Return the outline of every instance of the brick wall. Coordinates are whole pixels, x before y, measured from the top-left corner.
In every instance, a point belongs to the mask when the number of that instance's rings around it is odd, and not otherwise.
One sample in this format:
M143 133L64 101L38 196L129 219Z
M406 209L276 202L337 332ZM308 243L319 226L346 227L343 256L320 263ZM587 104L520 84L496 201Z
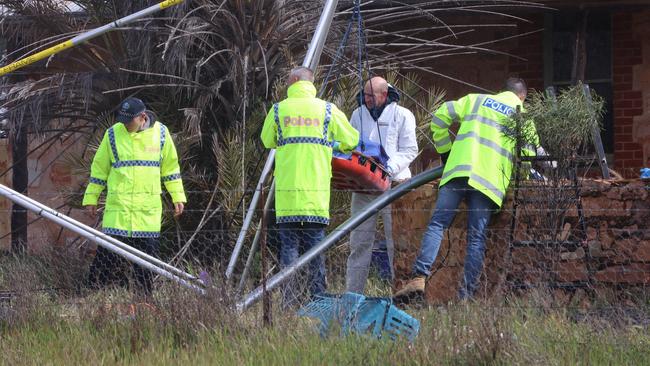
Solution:
M513 239L521 244L535 242L537 245L520 245L514 248L510 257L507 255L512 215L512 193L507 199L502 210L492 218L487 234L485 267L482 275L480 296L489 296L498 291L517 291L528 288L542 288L573 289L587 287L593 290L615 290L625 286L645 288L650 284L650 231L647 224L650 219L650 182L638 180L612 182L588 179L583 181L581 193L586 230L583 234L575 204L563 208L547 204L546 198L558 193L532 182L520 192L530 203L520 203L517 210L517 223ZM429 184L415 190L393 203L393 236L395 248L395 286L398 290L409 276L437 196L436 184ZM463 271L466 246L467 210L463 203L452 225L443 238L438 257L432 268L435 273L427 280L426 297L429 303L446 302L455 299ZM564 219L558 228L549 217L562 210ZM542 245L539 241L546 240L554 243Z
M613 14L612 22L613 44L613 67L614 113L615 169L627 176L638 176L638 169L643 166L643 154L642 145L635 141L633 133L634 123L634 117L643 114L643 105L642 92L634 86L634 75L635 67L643 63L642 50L642 37L636 30L634 13L621 12Z
M540 31L517 39L516 45L510 52L527 60L520 60L516 58L510 57L508 61L508 72L510 76L516 76L524 79L527 83L529 88L541 91L544 87L544 62L543 55L544 45L543 43L544 33ZM539 16L531 19L532 23L523 23L518 25L518 30L520 34L536 31L543 28L543 17Z

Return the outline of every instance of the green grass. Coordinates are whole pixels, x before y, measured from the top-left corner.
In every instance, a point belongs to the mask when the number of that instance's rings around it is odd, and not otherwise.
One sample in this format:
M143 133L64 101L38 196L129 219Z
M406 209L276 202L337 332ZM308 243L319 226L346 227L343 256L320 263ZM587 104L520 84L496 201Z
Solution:
M547 364L552 365L599 364L643 364L650 358L650 335L645 327L623 322L615 324L603 316L576 322L574 313L565 309L545 309L522 303L498 304L483 302L472 304L459 304L410 312L422 321L420 334L414 344L354 336L343 337L333 334L325 339L318 336L311 322L302 318L275 316L273 327L262 327L258 309L254 309L244 317L238 317L220 307L219 303L190 298L158 306L157 313L143 312L141 316L129 317L120 312L102 311L106 300L116 298L114 293L105 297L94 295L72 305L61 305L62 301L39 296L30 299L30 305L14 311L0 320L0 359L2 364L12 365L25 364L119 364L158 365L162 364L275 365L313 364L320 365L345 365L350 364L375 365Z

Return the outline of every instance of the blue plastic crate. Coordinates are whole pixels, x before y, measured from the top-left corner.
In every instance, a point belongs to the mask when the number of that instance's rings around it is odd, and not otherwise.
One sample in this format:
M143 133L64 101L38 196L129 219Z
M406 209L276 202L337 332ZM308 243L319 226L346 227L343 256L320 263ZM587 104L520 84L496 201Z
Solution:
M384 298L368 298L362 295L354 293L346 293L342 295L321 295L298 311L298 315L319 319L321 323L319 328L321 336L326 336L334 323L340 326L342 335L347 335L351 333L366 334L379 338L386 336L393 340L403 337L412 342L419 332L419 321L393 305L390 299Z

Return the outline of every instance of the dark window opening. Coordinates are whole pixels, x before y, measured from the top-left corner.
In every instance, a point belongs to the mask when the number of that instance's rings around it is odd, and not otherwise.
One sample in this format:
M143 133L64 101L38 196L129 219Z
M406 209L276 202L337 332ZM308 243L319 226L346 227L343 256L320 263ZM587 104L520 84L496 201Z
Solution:
M608 12L590 10L588 14L586 32L586 52L585 83L589 84L592 90L603 98L605 102L605 113L603 117L603 128L601 135L604 149L606 153L614 153L614 128L612 66L612 43L611 16ZM546 24L545 59L545 85L560 88L571 85L577 29L583 15L579 12L564 11L547 16Z

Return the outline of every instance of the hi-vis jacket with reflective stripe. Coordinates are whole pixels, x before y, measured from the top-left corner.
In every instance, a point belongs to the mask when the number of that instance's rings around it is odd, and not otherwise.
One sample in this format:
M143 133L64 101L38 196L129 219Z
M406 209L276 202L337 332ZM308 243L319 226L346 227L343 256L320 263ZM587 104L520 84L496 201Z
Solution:
M162 210L161 195L161 181L165 183L166 190L170 193L173 202L186 202L180 171L176 149L167 128L158 121L153 126L145 130L130 133L122 123L117 123L107 130L95 155L91 168L90 180L83 199L83 205L96 205L102 191L107 187L106 203L103 218L103 231L108 234L129 237L159 237Z
M275 169L275 177L276 215L278 223L307 222L329 224L329 210L332 150L333 141L338 142L338 149L344 152L348 152L358 145L359 134L350 124L345 115L335 105L316 98L316 90L312 83L305 81L297 81L288 88L288 98L273 106L266 117L261 135L262 143L268 148L276 148Z
M515 140L505 133L505 126L509 116L515 112L517 107L522 105L521 100L513 93L509 91L494 95L470 94L456 101L446 102L435 112L431 126L435 148L440 153L451 152L444 169L441 186L453 178L469 177L469 185L483 193L500 207L502 203L509 185L513 169L513 161L515 154ZM460 127L453 144L448 131L452 122L460 122ZM526 145L522 150L522 155L529 156L535 155L536 147ZM537 140L534 124L529 121L525 127Z

